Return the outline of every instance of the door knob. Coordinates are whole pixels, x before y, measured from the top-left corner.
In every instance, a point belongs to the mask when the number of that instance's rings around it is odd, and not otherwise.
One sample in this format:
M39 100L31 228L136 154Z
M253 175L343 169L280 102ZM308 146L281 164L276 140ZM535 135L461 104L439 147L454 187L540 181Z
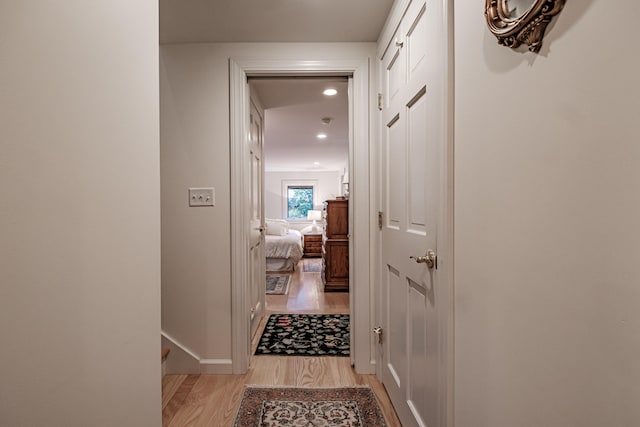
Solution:
M436 253L432 250L428 250L425 256L410 256L410 259L414 260L417 263L422 264L420 263L425 263L429 269L437 268L437 258Z

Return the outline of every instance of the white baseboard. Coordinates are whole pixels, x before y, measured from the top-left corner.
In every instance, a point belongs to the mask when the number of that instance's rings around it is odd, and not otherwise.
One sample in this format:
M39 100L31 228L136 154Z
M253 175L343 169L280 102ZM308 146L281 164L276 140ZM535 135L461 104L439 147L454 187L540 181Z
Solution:
M161 333L162 343L162 347L170 349L170 355L163 365L163 373L172 374L232 374L232 359L206 359L202 358L174 338L164 332Z
M200 359L197 355L173 338L162 331L161 335L162 345L163 348L169 348L170 352L166 362L166 374L200 374Z
M232 359L201 359L200 362L200 374L232 374Z

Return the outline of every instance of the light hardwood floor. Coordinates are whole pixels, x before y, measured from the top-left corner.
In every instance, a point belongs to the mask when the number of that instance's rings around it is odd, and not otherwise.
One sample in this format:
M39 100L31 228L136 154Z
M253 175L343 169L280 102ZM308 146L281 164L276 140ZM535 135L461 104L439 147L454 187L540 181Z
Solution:
M312 387L335 387L359 385L369 385L376 395L388 426L393 427L401 425L398 420L384 388L374 375L357 375L350 365L349 358L341 357L252 356L248 372L243 375L166 375L163 379L163 426L179 427L186 426L232 426L245 384L262 385ZM291 278L288 295L267 295L267 314L272 313L349 313L349 294L341 292L324 294L319 272L302 272L302 260ZM253 340L254 351L267 317L266 315Z

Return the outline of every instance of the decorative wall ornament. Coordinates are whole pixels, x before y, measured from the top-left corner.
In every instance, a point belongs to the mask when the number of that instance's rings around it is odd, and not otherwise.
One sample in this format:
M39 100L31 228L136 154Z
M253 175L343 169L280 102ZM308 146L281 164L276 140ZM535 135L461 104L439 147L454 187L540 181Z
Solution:
M565 0L528 0L529 4L521 14L520 7L510 7L514 4L523 2L512 0L486 0L485 15L489 29L497 38L499 44L512 48L516 48L525 43L531 52L539 53L546 28L552 18L562 10Z

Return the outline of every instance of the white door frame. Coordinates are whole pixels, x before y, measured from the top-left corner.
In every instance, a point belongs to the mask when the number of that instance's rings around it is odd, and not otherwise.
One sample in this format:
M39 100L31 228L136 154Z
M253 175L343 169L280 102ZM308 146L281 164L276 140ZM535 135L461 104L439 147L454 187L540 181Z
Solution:
M248 76L278 75L283 76L310 75L351 75L353 79L352 103L353 107L353 134L350 142L349 153L350 197L349 201L350 241L350 290L353 294L350 310L353 339L352 358L356 372L366 374L375 373L375 358L372 351L371 322L373 310L371 268L375 254L370 248L374 212L370 188L370 149L369 58L305 60L283 59L231 58L229 62L230 82L231 221L231 276L232 298L232 365L234 374L242 374L248 370L251 347L250 343L247 271L248 259L248 210L247 206L248 182L244 161L246 157L246 116L248 95L246 82Z

